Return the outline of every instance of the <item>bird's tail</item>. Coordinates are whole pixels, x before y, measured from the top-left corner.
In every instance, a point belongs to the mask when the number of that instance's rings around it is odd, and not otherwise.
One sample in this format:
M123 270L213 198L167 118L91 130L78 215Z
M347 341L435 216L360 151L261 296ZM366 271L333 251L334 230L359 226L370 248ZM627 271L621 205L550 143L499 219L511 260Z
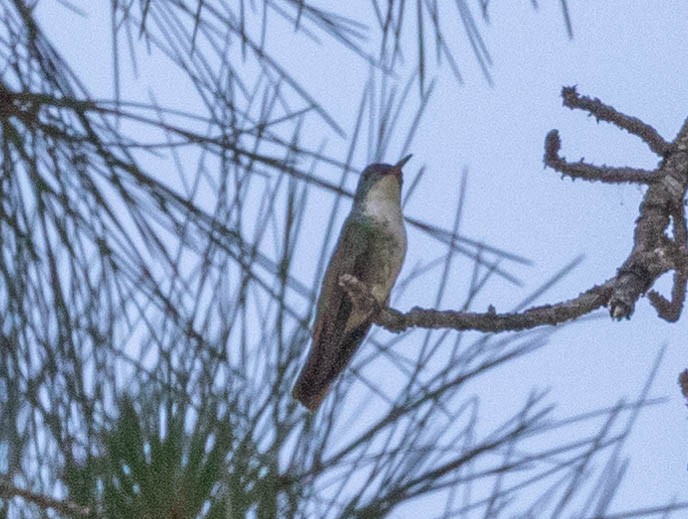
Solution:
M303 404L309 411L314 412L319 408L322 402L330 390L330 383L323 383L318 376L317 367L313 367L309 361L301 371L292 390L292 396Z
M297 379L292 391L293 397L298 400L312 412L316 411L329 392L332 384L348 365L371 326L371 320L368 319L356 328L348 333L342 340L331 342L325 342L321 340L313 343L307 360Z

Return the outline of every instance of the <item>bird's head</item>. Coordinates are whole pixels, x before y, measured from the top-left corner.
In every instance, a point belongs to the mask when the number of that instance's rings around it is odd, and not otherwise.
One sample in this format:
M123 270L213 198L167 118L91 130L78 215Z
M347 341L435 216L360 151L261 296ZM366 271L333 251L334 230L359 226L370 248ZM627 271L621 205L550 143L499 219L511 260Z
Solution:
M400 197L402 181L402 168L410 159L413 155L408 155L393 165L378 163L372 164L366 167L360 177L355 197L355 200L360 201L367 199L371 196L394 197Z

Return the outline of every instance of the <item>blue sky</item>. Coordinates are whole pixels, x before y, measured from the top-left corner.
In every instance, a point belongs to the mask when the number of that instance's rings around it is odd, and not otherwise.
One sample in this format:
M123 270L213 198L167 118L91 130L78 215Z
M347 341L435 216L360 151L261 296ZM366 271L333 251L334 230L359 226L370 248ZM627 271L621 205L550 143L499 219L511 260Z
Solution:
M493 87L484 79L463 35L455 31L465 84L458 85L447 66L438 71L436 89L409 150L415 156L406 168L409 179L424 165L426 175L406 209L407 215L444 225L453 218L462 171L467 170L467 194L460 234L529 258L534 264L513 269L525 285L521 288L495 278L473 305L477 311L493 304L498 311L509 311L542 282L578 255L585 259L566 279L537 300L537 304L569 298L613 275L630 250L633 228L642 188L567 181L542 165L544 135L552 128L560 129L563 156L603 164L653 168L659 160L636 138L561 106L560 87L575 84L581 93L596 97L653 125L667 139L672 139L688 114L687 2L569 2L575 38L568 40L558 2L541 2L538 11L525 2L491 2L489 24L479 23L493 62ZM686 317L672 325L659 320L645 299L640 301L631 321L613 322L605 315L558 330L548 346L496 375L498 382L473 389L482 397L485 421L517 408L532 387L549 388L562 417L635 397L639 392L660 348L667 346L651 395L667 397L667 403L644 410L625 447L632 464L615 502L618 509L688 499L688 452L685 432L688 413L677 386L677 373L688 367ZM368 66L337 46L327 51L327 60L275 21L272 47L279 60L309 87L309 92L334 114L347 133L353 127L358 102L368 76ZM55 2L41 2L46 30L76 71L88 71L84 81L95 96L112 94L110 47L107 10L95 7L105 2L76 2L91 18L86 24ZM147 80L166 81L169 89L156 89L156 95L182 109L193 106L194 99L157 54L140 61L138 79L123 66L123 97L146 99ZM456 308L468 288L470 261L457 261L441 308ZM433 305L434 292L413 284L394 303L398 309ZM439 251L427 250L422 236L411 231L405 271ZM349 142L324 127L305 137L315 141L326 134L329 152L342 154ZM348 12L359 19L369 15L367 1L348 2ZM401 157L403 134L390 143L388 163ZM322 240L317 224L305 228L312 240ZM310 198L307 210L318 220L319 202ZM367 158L364 145L353 162L364 167ZM304 281L310 279L309 258L304 258ZM670 286L666 279L660 286L666 295Z

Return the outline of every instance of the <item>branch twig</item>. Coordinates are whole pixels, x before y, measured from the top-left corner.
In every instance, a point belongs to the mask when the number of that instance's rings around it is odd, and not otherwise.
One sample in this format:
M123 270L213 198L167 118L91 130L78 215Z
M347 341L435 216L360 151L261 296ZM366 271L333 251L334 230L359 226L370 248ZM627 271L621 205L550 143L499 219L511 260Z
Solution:
M637 118L623 114L611 106L605 104L597 98L592 98L578 94L575 86L573 87L564 87L562 91L563 105L572 109L579 109L587 111L592 115L596 117L597 121L601 120L609 122L626 131L641 138L650 148L654 152L662 157L669 151L671 147L670 143L666 142L654 128Z
M688 403L688 369L687 369L680 373L678 379L679 385L681 389L682 394Z
M578 178L593 181L600 181L608 183L651 183L656 177L656 171L649 171L644 169L630 168L620 168L605 166L597 166L580 161L573 163L567 162L564 158L559 156L561 141L557 130L552 130L546 135L545 148L545 165L574 179Z

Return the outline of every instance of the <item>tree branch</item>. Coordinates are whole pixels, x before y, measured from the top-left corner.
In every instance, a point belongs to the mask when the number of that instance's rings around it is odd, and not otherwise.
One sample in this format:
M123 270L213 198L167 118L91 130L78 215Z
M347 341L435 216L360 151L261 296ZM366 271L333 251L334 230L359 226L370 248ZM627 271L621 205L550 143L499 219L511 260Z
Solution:
M382 308L369 291L367 286L352 275L340 276L340 284L348 294L357 311L375 315L374 322L390 331L398 333L414 327L425 328L446 328L458 330L471 330L490 332L516 331L534 328L545 324L554 325L580 317L605 305L609 298L613 279L601 285L593 287L570 300L555 304L532 307L522 312L497 314L492 308L483 313L427 309L415 307L406 313L390 308Z
M679 374L678 381L682 393L688 404L688 368Z
M561 141L557 130L552 130L546 135L544 164L561 173L574 179L578 178L593 181L600 181L608 183L622 183L626 182L637 183L649 183L653 181L657 171L649 171L644 169L630 168L618 168L606 166L596 166L582 161L574 163L567 162L564 158L559 156L559 152L561 147Z
M628 182L648 184L635 225L633 247L628 257L618 270L616 276L568 301L533 307L522 312L497 314L492 306L484 313L433 310L416 307L405 313L389 308L383 308L370 293L368 287L351 275L341 276L339 282L359 312L372 315L375 323L396 333L415 327L495 332L525 330L543 325L554 325L580 317L603 306L608 306L613 319L631 318L637 300L650 289L661 275L672 270L675 274L671 301L651 290L648 297L662 319L676 322L682 311L688 280L688 231L686 227L684 200L688 186L688 119L684 124L673 143L666 143L652 127L635 118L622 114L599 100L579 95L572 86L562 90L565 107L585 109L600 120L606 120L640 137L656 152L665 155L659 169L652 172L640 169L599 167L581 162L572 165L559 156L560 140L557 130L548 132L545 145L545 164L568 176L608 182ZM668 237L669 224L673 221L673 239Z
M587 111L592 115L596 117L597 121L601 120L609 122L626 131L641 138L650 148L654 152L663 157L670 149L671 145L663 139L659 133L651 126L637 118L626 115L618 111L611 106L605 104L597 98L592 98L578 94L575 86L571 87L564 87L562 91L563 105L572 109L579 109Z
M677 244L676 239L671 240L665 235L673 215L675 227L674 236L680 241L685 239L684 199L688 185L688 120L683 126L657 173L657 180L649 186L640 206L634 234L634 243L631 253L620 269L609 305L612 316L616 318L630 317L635 303L642 294L649 289L660 276L670 270L681 271L685 261L684 246ZM680 296L680 286L675 295Z

